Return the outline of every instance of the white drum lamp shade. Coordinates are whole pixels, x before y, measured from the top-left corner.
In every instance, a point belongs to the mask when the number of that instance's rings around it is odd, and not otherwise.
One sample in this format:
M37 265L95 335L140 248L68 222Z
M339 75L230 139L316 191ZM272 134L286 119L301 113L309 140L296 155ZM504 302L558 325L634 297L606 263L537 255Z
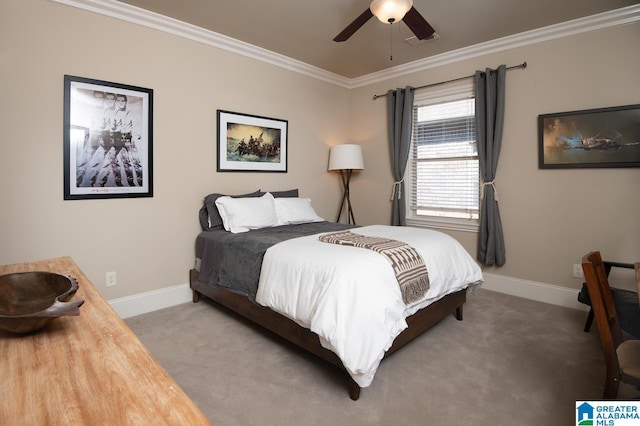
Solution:
M332 147L330 151L329 165L328 168L329 171L344 170L364 170L364 164L361 146L356 144L344 144Z

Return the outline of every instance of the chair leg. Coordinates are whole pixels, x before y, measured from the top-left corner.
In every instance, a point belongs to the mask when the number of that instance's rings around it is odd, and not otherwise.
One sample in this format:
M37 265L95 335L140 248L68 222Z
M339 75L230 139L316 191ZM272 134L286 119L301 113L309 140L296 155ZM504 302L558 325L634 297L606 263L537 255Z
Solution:
M619 386L619 377L609 377L607 374L603 395L603 399L608 400L616 399L617 397Z
M594 319L594 314L593 309L590 309L590 310L587 317L584 329L584 332L588 333L590 330L592 323Z

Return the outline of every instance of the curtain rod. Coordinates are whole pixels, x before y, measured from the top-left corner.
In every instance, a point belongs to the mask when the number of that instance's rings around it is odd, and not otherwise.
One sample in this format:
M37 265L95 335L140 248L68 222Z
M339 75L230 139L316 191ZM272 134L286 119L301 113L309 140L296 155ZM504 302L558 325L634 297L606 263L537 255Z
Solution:
M439 82L421 86L415 88L416 90L435 86L444 84L458 81L470 78L475 77L475 74L471 75L457 78ZM505 69L509 70L522 68L523 69L527 67L527 62L522 62L524 63L517 65L508 67ZM373 101L381 97L385 97L387 96L387 94L373 95Z

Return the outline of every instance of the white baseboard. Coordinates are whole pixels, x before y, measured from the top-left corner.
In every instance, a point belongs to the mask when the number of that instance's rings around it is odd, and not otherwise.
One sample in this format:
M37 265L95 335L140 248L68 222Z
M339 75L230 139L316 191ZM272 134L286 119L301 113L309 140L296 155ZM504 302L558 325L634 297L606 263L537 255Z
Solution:
M481 287L485 289L515 296L579 310L588 310L587 306L577 301L578 290L539 282L531 281L488 273L483 273L485 281Z
M587 310L586 306L577 301L578 290L542 283L487 273L484 273L485 281L481 288L493 291L574 309ZM192 291L187 283L126 297L110 300L109 303L121 318L127 318L165 308L192 301Z
M122 319L127 318L185 303L192 301L192 291L187 283L138 294L108 301L111 306Z

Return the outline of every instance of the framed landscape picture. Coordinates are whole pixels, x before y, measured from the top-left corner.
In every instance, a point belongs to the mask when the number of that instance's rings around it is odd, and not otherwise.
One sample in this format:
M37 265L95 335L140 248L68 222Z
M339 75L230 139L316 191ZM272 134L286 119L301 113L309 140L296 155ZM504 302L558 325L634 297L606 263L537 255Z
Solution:
M64 119L63 123L64 157L64 200L136 197L153 197L153 163L152 159L153 145L152 129L153 111L153 91L149 89L104 81L64 75Z
M232 112L228 111L218 110L217 115L218 136L217 141L217 172L287 172L288 136L288 121L284 120Z
M539 144L539 168L599 168L640 167L640 105L622 106L539 115L538 120Z

